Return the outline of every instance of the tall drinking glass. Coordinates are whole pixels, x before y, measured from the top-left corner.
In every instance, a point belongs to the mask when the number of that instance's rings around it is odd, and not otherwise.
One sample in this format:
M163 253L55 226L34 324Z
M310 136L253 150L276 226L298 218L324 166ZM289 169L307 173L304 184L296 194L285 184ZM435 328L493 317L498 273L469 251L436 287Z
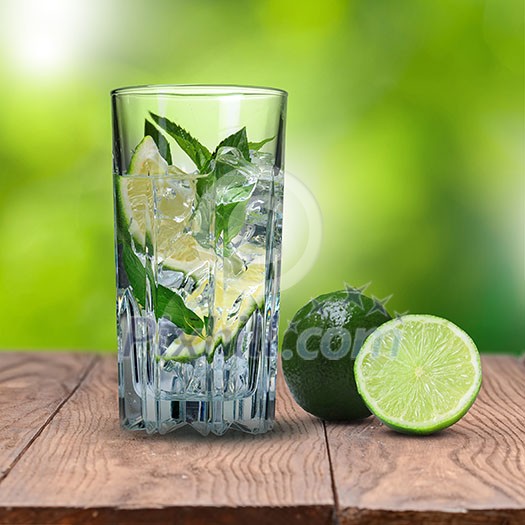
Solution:
M188 424L203 434L222 434L231 427L251 433L262 433L273 427L279 306L286 92L277 89L233 86L175 85L121 88L112 92L118 351L120 419L126 429L165 433Z

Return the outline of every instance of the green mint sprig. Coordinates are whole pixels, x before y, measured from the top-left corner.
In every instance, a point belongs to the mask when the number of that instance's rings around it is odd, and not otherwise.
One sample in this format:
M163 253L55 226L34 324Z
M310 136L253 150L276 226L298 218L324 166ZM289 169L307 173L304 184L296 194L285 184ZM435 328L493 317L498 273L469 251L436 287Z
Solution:
M150 113L151 117L158 126L171 136L196 165L197 169L201 172L205 166L207 166L212 155L208 149L183 128L164 117L161 117L151 112Z
M259 151L264 145L270 142L275 139L275 136L264 139L258 142L248 142L249 151L250 150L255 151Z
M207 165L204 170L206 174L206 170L210 168L211 162L216 159L219 149L223 147L233 147L239 150L244 158L247 162L251 162L249 147L249 144L247 138L246 127L243 128L222 140L219 144L215 149Z

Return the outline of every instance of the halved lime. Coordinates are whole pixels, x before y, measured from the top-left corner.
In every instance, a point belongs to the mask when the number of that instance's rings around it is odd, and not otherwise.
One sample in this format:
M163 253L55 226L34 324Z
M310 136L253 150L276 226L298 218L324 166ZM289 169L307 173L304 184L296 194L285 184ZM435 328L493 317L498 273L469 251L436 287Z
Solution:
M480 389L482 376L480 357L474 342L465 332L448 320L429 315L408 315L385 323L367 338L356 359L354 370L358 390L370 410L386 425L401 432L416 434L429 434L448 427L460 419L472 405Z

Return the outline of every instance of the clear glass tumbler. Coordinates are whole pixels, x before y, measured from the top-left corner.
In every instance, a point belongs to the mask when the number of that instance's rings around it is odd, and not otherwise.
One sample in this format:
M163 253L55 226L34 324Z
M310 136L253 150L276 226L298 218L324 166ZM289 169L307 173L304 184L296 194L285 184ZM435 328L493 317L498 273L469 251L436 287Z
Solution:
M286 93L277 89L237 86L171 85L122 88L112 91L117 313L120 418L126 429L165 433L188 424L203 434L222 434L231 427L255 434L271 429L274 415L279 304Z

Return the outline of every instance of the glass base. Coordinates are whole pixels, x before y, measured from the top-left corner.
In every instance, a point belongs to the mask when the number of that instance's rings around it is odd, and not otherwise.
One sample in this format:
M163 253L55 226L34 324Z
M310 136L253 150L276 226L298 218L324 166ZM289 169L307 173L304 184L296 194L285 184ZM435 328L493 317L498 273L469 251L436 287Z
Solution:
M156 433L165 434L185 426L190 426L202 435L212 434L221 435L231 429L253 434L259 434L272 430L275 411L275 378L276 374L275 359L266 359L259 362L255 384L242 394L238 391L225 392L221 395L213 395L209 393L191 394L186 391L178 395L137 380L139 371L129 356L119 360L119 403L121 424L123 428L130 430L144 430L150 434ZM207 376L213 375L213 364L207 364ZM187 364L183 366L191 370L195 365ZM158 370L162 370L162 364L157 363ZM163 376L161 372L157 374L157 377Z
M155 420L146 420L141 413L130 414L124 398L119 399L122 414L121 425L128 430L144 430L148 433L166 434L185 426L190 426L202 435L214 434L221 435L231 429L253 434L265 433L273 428L273 417L275 405L274 399L262 403L254 396L243 400L229 401L175 401L159 400L150 408L159 415Z

